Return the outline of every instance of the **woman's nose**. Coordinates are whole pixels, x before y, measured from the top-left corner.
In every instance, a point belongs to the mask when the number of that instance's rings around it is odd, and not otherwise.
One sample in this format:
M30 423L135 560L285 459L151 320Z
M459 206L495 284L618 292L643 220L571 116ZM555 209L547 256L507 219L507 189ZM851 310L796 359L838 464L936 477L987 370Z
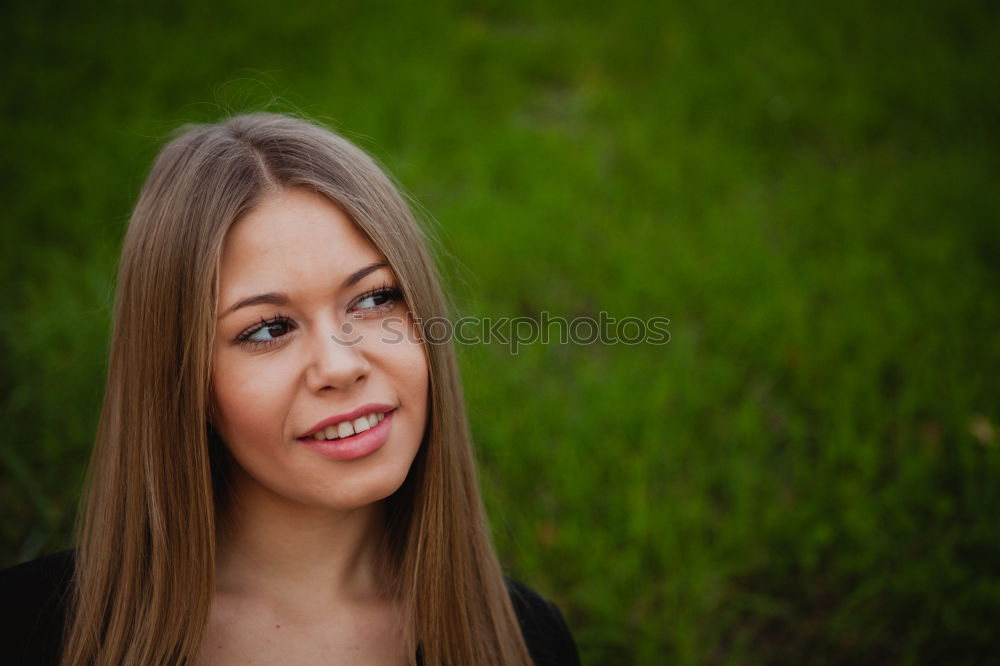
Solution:
M363 338L349 322L332 330L317 332L310 341L310 362L306 372L307 387L312 391L327 389L346 390L363 380L370 371L370 365L363 351Z

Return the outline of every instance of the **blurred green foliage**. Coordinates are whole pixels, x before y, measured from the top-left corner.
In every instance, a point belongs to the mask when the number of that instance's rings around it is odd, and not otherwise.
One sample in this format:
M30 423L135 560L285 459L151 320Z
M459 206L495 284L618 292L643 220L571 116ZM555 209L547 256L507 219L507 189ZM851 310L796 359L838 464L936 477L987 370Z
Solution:
M588 664L785 664L982 663L999 652L1000 588L1000 299L998 169L1000 25L996 3L719 2L538 3L534 2L132 3L7 2L1 10L0 279L7 290L0 304L0 565L66 547L100 403L117 252L131 206L153 156L171 128L244 110L295 111L329 122L383 161L426 211L442 242L443 267L461 315L667 317L671 318L669 345L530 345L514 356L502 344L460 348L485 496L507 570L562 605Z

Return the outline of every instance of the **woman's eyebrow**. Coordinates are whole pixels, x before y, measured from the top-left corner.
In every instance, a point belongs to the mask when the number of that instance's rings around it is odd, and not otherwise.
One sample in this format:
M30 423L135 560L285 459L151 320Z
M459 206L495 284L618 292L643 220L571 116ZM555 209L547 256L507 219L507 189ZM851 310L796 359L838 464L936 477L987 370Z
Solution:
M223 312L219 317L220 320L233 312L244 307L263 304L280 305L287 305L289 298L284 294L276 291L252 296L239 300ZM343 289L351 287L368 275L375 271L388 266L386 262L375 262L356 271L346 278L340 287Z
M352 286L371 273L377 270L388 266L387 262L376 262L356 271L347 278L342 284L341 288L347 288Z

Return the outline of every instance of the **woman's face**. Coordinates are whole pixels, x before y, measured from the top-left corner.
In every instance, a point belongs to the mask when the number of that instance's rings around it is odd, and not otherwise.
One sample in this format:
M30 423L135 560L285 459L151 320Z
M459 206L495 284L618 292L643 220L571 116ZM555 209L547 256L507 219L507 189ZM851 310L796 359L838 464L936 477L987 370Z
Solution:
M243 472L239 481L252 484L253 489L309 506L347 510L367 505L391 495L402 484L420 445L427 419L428 369L424 349L415 335L394 276L384 258L342 212L326 198L301 189L288 189L261 204L229 229L224 245L220 270L219 306L213 354L212 396L216 407L215 427Z

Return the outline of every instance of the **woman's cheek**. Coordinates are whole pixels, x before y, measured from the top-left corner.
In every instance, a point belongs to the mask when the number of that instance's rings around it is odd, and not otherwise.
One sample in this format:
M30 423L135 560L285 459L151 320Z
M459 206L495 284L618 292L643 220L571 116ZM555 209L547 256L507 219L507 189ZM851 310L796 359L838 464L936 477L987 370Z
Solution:
M220 419L221 433L229 446L251 445L281 437L280 429L285 420L281 417L283 377L273 369L262 367L261 359L240 358L224 353L218 359L213 381L214 396Z

